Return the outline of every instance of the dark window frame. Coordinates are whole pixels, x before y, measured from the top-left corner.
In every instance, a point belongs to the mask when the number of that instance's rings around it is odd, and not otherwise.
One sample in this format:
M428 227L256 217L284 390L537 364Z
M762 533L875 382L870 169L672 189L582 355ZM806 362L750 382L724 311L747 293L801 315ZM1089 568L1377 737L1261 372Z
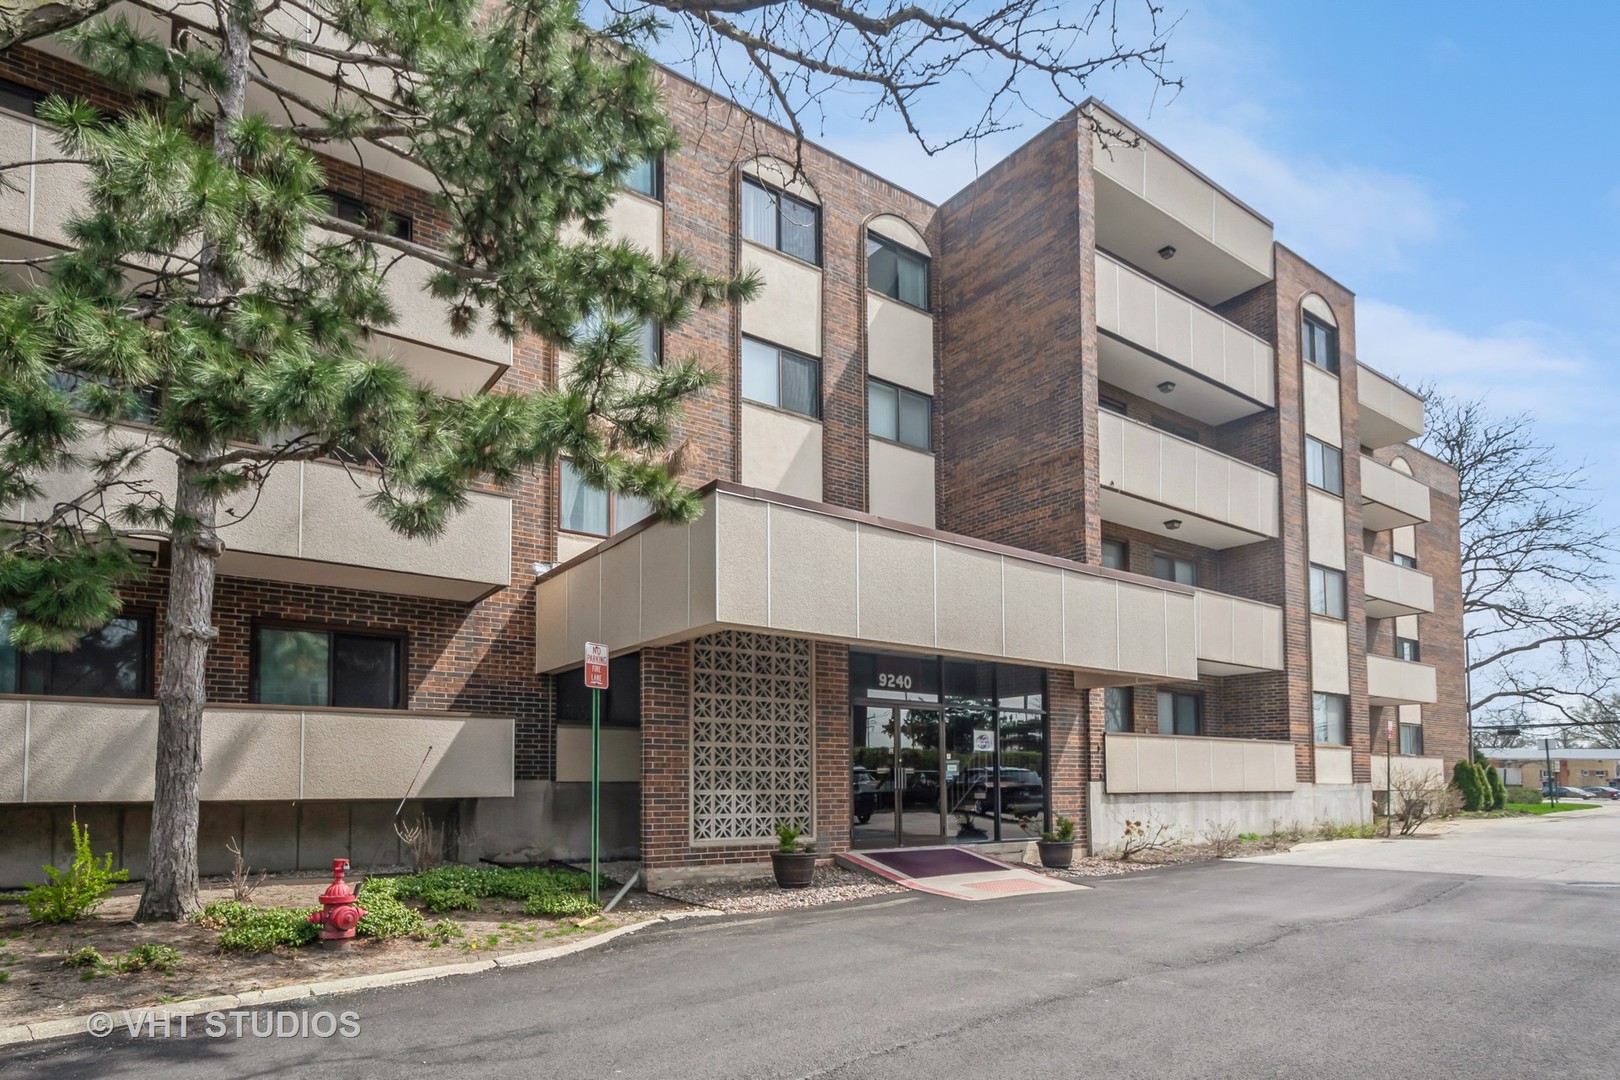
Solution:
M1423 741L1423 724L1415 724L1397 723L1398 743L1397 747L1398 753L1404 756L1420 756L1424 754ZM1415 736L1409 743L1409 734Z
M1303 361L1331 374L1338 375L1341 369L1341 358L1339 344L1338 329L1327 322L1307 312L1302 312L1301 339L1301 356ZM1318 357L1316 345L1318 338L1311 333L1312 329L1322 331L1328 355Z
M1416 556L1397 552L1392 554L1391 562L1395 565L1416 570L1418 565Z
M1395 658L1411 662L1420 662L1421 652L1421 644L1419 639L1401 636L1397 635L1395 639Z
M0 79L0 110L36 118L38 105L49 97L48 93L8 79Z
M1310 436L1305 437L1305 459L1307 482L1311 487L1342 497L1344 493L1343 451ZM1311 478L1313 460L1317 463L1323 483L1319 483ZM1337 458L1337 467L1330 469L1327 465L1329 458Z
M1128 541L1108 538L1103 538L1102 543L1101 559L1100 564L1106 568L1129 572L1129 565L1130 545ZM1107 560L1110 546L1118 550L1120 557L1120 566L1110 567Z
M1196 560L1167 552L1155 551L1154 556L1153 578L1188 585L1192 587L1199 587L1199 583L1202 576L1200 565ZM1179 582L1174 575L1174 569L1183 564L1192 568L1191 582ZM1160 560L1166 560L1171 563L1172 576L1166 577L1159 573L1159 566Z
M871 283L870 263L873 253L868 249L865 256L867 269L867 288L912 309L927 313L931 312L931 288L932 284L931 257L892 240L868 229L866 233L867 245L876 244L890 251L899 259L911 258L921 263L924 281L924 305L917 305L898 295L898 273L896 282L897 293L893 294L873 287Z
M773 409L818 421L823 420L823 361L817 357L812 357L755 335L742 334L738 346L739 395L743 400L764 408ZM743 343L748 341L773 349L777 354L777 403L773 404L749 397L743 392ZM812 399L815 409L811 414L782 404L783 366L785 356L790 356L815 365L815 383Z
M131 607L120 611L109 623L119 619L136 621L141 654L137 692L131 695L99 696L55 692L50 684L54 678L57 658L76 651L45 650L26 654L20 651L14 652L13 684L16 688L9 696L22 697L81 698L89 700L146 701L155 698L156 672L157 615L155 609L144 607ZM29 661L46 664L45 689L35 692L26 688L25 679ZM101 631L105 625L83 633L81 638Z
M867 402L868 413L867 426L869 438L922 452L932 453L933 397L893 382L869 376ZM870 387L874 384L896 391L894 424L896 435L892 438L874 433L871 414L872 406ZM928 417L926 426L927 444L920 446L900 438L903 409L903 400L907 395L924 401Z
M659 203L663 203L664 185L664 159L662 154L648 161L637 164L651 164L651 175L652 191L645 191L627 182L620 184L624 190Z
M564 485L565 469L572 470L572 463L566 458L559 458L556 487L558 520L557 531L573 535L606 538L615 536L652 516L651 510L625 525L619 526L620 499L626 497L625 493L607 491L588 484L580 476L580 483L590 490L604 496L607 501L607 532L599 533L570 528L563 524L564 504Z
M774 222L775 237L769 242L743 235L739 227L739 236L748 242L772 249L790 258L819 268L824 265L824 254L822 209L820 205L806 200L750 174L742 175L742 182L760 189L776 200L776 210ZM813 260L807 260L782 248L782 207L787 201L811 212L815 218L813 227L815 251Z
M1347 574L1343 570L1312 563L1309 567L1309 601L1311 614L1331 618L1345 620L1348 616ZM1334 593L1326 588L1326 582L1335 579L1339 582L1337 596L1340 610L1336 612L1331 610ZM1319 610L1317 606L1318 592L1316 586L1316 577L1320 573L1324 584L1323 593L1323 610Z
M1106 395L1099 395L1098 404L1099 410L1112 413L1121 416L1128 416L1128 408L1125 403Z
M403 711L409 708L409 678L410 634L408 630L390 628L376 629L345 624L266 618L250 622L250 658L249 703L288 708L320 708L340 710ZM259 637L260 629L283 630L325 634L330 638L345 636L395 640L398 646L398 679L395 688L396 704L383 707L374 707L324 705L298 706L260 701L261 651ZM329 645L328 656L328 698L333 697L336 680L332 669L337 651Z
M604 728L629 729L642 727L641 702L641 655L640 650L611 658L609 662L609 686L603 695L601 721ZM583 665L551 675L555 720L557 726L588 727L590 723L588 707L582 705L583 717L563 714L573 693L588 695L589 690L583 687ZM562 684L565 679L578 684L565 689ZM622 713L633 713L633 721L622 718ZM632 666L634 670L633 679L628 672Z
M1203 705L1204 695L1200 693L1182 691L1160 690L1157 694L1155 705L1158 711L1158 734L1201 736L1204 732L1203 717ZM1179 724L1180 702L1190 700L1193 704L1193 730L1189 732L1175 730ZM1165 696L1171 697L1171 731L1167 732L1163 731L1163 700Z
M1104 688L1104 704L1105 732L1128 733L1134 731L1134 688L1129 686ZM1109 712L1110 695L1122 695L1123 703L1123 711L1119 719L1123 721L1124 727L1112 726L1116 718Z
M388 235L407 242L415 242L415 222L413 216L369 202L362 198L337 189L327 188L319 193L330 202L330 216L373 231L378 231L367 218L373 215L380 215L385 222L394 226Z

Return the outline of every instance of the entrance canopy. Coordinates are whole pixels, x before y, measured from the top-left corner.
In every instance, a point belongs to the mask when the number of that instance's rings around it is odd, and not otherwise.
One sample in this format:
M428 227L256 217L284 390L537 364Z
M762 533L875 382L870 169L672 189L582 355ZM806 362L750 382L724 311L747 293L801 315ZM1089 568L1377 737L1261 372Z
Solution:
M733 628L1072 670L1080 687L1198 678L1199 646L1194 589L899 523L716 480L703 490L703 515L688 525L646 521L544 575L537 586L536 671L553 672L580 665L586 640L606 643L614 654Z

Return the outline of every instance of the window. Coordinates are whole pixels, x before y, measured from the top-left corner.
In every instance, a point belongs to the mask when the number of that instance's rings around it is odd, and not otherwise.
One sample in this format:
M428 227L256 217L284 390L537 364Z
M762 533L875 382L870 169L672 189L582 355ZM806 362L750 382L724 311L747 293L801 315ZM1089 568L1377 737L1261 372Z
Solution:
M925 311L929 309L929 258L868 232L866 248L868 288Z
M406 241L413 240L413 219L408 215L386 210L349 195L326 189L322 193L330 203L329 213L332 217L357 225L372 231L379 231Z
M651 505L644 499L630 493L610 493L586 483L572 464L565 460L560 463L560 507L559 530L601 536L615 535L651 515Z
M1401 553L1394 553L1392 556L1392 561L1395 565L1415 569L1417 566L1417 560L1415 556Z
M1196 694L1160 691L1158 695L1158 730L1160 734L1197 735L1201 732L1201 697Z
M400 708L403 697L404 641L400 636L263 625L255 627L252 700L258 703L359 708Z
M742 234L744 239L779 251L814 265L819 265L819 208L813 204L767 186L752 177L743 177Z
M1346 744L1347 697L1337 694L1315 693L1313 697L1313 706L1315 743L1342 745Z
M658 324L650 318L635 320L612 317L614 322L623 327L634 328L636 335L636 345L639 363L646 367L658 367L661 355L661 333ZM574 327L573 334L576 341L582 344L602 332L606 320L603 313L593 309Z
M890 440L924 451L931 449L931 397L870 378L868 386L869 418L869 432L873 437Z
M1154 554L1154 577L1161 579L1187 585L1198 585L1198 569L1196 563L1190 560L1162 554Z
M1120 570L1128 570L1128 547L1125 541L1111 540L1103 540L1102 545L1102 567Z
M37 116L37 106L47 95L37 90L0 78L0 108L30 116Z
M1123 416L1128 414L1127 406L1123 403L1111 398L1105 397L1099 397L1098 405L1100 410Z
M641 721L640 702L640 657L638 652L609 660L609 687L602 695L601 721L604 726L639 726ZM580 667L554 675L556 721L560 724L591 724L591 691L584 686L584 668Z
M1416 662L1420 657L1420 645L1417 639L1398 637L1395 640L1395 655L1397 659Z
M1152 418L1151 425L1155 428L1190 442L1200 443L1201 439L1198 430L1163 418Z
M781 408L815 418L820 417L820 361L799 355L755 339L744 337L742 341L742 392L744 397L758 403Z
M1423 755L1423 730L1420 724L1399 724L1399 753L1403 755Z
M1339 449L1320 442L1307 436L1305 444L1305 458L1307 481L1311 486L1342 496L1343 492L1342 454Z
M1308 314L1304 314L1302 325L1302 355L1305 361L1331 373L1339 373L1339 358L1337 330Z
M1132 728L1132 690L1128 687L1109 687L1104 689L1105 723L1105 730L1112 732L1129 732Z
M1310 568L1311 613L1341 619L1346 618L1346 596L1345 577L1344 572L1312 564Z
M111 698L148 698L152 696L153 618L150 614L126 614L113 619L98 629L83 634L76 648L70 651L21 653L9 643L15 615L13 611L0 611L0 693Z
M653 159L637 163L630 167L624 175L622 184L627 189L655 199L661 198L661 160Z

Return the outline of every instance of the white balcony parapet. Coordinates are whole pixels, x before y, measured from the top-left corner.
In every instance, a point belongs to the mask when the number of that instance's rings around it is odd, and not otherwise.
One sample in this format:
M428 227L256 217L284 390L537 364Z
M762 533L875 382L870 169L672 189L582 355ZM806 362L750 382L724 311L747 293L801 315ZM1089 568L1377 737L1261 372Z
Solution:
M1403 566L1369 555L1364 555L1364 586L1366 615L1375 618L1388 618L1434 611L1434 589L1432 576L1412 568Z
M1368 654L1367 660L1368 703L1375 706L1434 703L1438 701L1436 668L1431 665L1379 655Z
M1429 488L1419 481L1366 455L1361 456L1360 490L1362 505L1363 528L1374 531L1382 531L1429 521L1431 517Z
M1297 787L1294 743L1283 741L1126 733L1105 734L1105 790L1109 795L1146 793L1159 794L1202 793L1289 792Z
M1229 675L1282 670L1284 666L1282 609L1277 606L1201 589L1195 593L1198 633L1197 655L1200 675Z
M1357 363L1357 394L1360 416L1358 430L1361 444L1372 450L1411 441L1421 436L1425 431L1424 404L1420 396L1365 365Z

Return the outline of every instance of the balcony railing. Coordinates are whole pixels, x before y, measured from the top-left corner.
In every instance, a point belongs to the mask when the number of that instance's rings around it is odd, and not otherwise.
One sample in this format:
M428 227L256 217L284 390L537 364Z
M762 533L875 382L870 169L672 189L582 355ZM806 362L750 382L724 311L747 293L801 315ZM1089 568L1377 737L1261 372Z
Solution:
M1363 364L1357 364L1357 393L1360 417L1359 436L1361 444L1372 449L1408 442L1421 436L1424 431L1424 403L1418 395Z
M1429 488L1412 477L1363 455L1361 459L1360 487L1364 529L1380 531L1427 522L1431 517Z
M1378 655L1367 655L1367 679L1369 704L1376 706L1435 703L1438 699L1436 669L1430 665Z
M1097 320L1099 329L1112 336L1099 342L1100 378L1138 396L1161 400L1178 411L1212 424L1222 424L1274 405L1275 358L1270 344L1103 252L1096 253ZM1157 387L1168 381L1176 387L1166 396Z
M1099 468L1104 519L1163 535L1168 520L1178 521L1176 538L1210 548L1228 548L1278 535L1278 479L1274 474L1185 439L1113 413L1099 412Z
M1194 597L1198 631L1198 667L1201 675L1232 675L1284 669L1282 610L1276 606L1216 592L1199 589Z
M1364 554L1364 586L1366 615L1375 618L1388 618L1434 611L1434 591L1432 578L1426 573Z
M513 789L514 721L508 717L409 711L316 709L263 705L208 706L203 717L201 799L208 801L288 801L511 796ZM0 803L138 803L152 800L158 711L156 703L81 699L8 697L0 700L0 743L13 751L0 757Z
M1105 790L1109 795L1145 793L1162 794L1197 793L1290 792L1297 787L1294 743L1283 741L1124 733L1108 733L1105 737Z

